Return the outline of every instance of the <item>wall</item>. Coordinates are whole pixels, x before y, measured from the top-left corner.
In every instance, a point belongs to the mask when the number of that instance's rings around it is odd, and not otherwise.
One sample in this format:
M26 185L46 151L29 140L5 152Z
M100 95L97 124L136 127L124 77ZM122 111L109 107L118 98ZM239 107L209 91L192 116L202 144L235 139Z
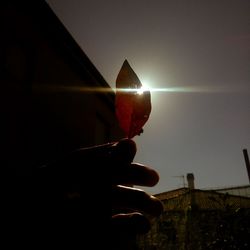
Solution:
M123 136L116 119L114 111L114 93L94 66L53 13L44 1L37 1L33 4L20 1L11 1L1 5L1 23L0 66L1 97L4 119L2 134L3 152L5 163L16 170L25 171L32 167L44 164L76 148L89 146L117 140ZM105 87L111 91L108 93L84 92L80 90L85 87Z

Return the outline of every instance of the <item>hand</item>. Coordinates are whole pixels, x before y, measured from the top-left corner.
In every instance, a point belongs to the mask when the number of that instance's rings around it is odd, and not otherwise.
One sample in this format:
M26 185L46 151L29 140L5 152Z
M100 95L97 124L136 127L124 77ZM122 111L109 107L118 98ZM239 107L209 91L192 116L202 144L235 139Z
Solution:
M113 157L113 163L111 164L112 172L111 174L112 178L112 207L116 212L116 209L123 209L131 212L123 214L114 214L113 217L116 221L121 220L123 224L126 218L129 227L132 222L138 218L139 224L135 227L132 226L133 231L136 228L140 232L144 232L148 230L148 223L144 220L141 217L143 213L153 216L158 216L162 211L162 206L161 201L139 189L131 187L135 185L140 186L153 186L158 183L159 177L157 172L150 168L140 164L132 162L136 152L136 144L131 140L124 139L113 145L112 153Z
M146 233L150 228L150 223L147 217L152 216L159 216L163 209L161 202L157 199L141 190L125 186L124 185L134 186L132 185L147 186L153 186L158 183L159 178L158 174L152 169L141 164L131 163L132 162L136 152L136 144L131 140L122 140L113 146L113 151L112 153L114 162L112 165L112 207L113 211L111 227L114 239L113 244L113 249L131 249L135 241L135 234ZM122 212L123 208L125 213L118 213Z
M82 165L88 161L88 166L93 168L95 174L91 174L91 176L95 176L96 180L98 179L99 187L98 192L101 198L107 196L107 185L111 185L111 241L114 249L121 249L121 245L125 249L129 249L129 245L134 244L134 236L139 233L146 233L150 228L149 218L160 215L163 209L163 207L160 201L154 197L137 188L133 188L132 186L153 186L158 183L159 177L157 172L150 168L137 163L133 163L133 160L136 153L136 145L133 140L124 139L116 143L107 144L87 149L81 149L77 152L75 152L74 160L80 163L82 158L84 161ZM111 179L109 184L107 181L107 174ZM102 206L103 211L106 209Z
M136 144L131 140L125 139L115 143L111 143L94 147L79 149L58 160L43 167L37 169L29 182L25 182L26 189L20 191L20 199L22 204L27 203L26 210L35 212L35 216L31 216L32 222L35 217L36 227L44 242L51 235L56 235L51 232L58 232L59 238L56 239L63 242L67 239L74 239L75 244L82 239L86 242L89 236L98 235L99 239L102 234L104 241L108 239L107 246L112 246L116 249L120 249L119 245L130 244L130 240L134 241L134 236L139 233L146 233L150 228L150 223L148 219L152 216L159 216L163 208L159 200L139 189L131 187L134 185L143 186L153 186L158 182L159 178L158 174L152 169L143 165L132 162L136 152ZM31 213L25 219L25 223L27 223ZM100 244L97 240L95 244ZM125 249L129 249L128 245ZM20 190L21 185L18 185ZM108 233L109 237L105 234Z

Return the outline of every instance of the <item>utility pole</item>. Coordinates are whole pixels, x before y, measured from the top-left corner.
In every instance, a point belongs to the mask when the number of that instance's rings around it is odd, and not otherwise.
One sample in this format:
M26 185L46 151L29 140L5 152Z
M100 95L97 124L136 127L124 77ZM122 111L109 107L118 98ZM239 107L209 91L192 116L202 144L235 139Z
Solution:
M248 175L249 182L250 184L250 164L248 154L247 149L243 149L243 152L246 166Z

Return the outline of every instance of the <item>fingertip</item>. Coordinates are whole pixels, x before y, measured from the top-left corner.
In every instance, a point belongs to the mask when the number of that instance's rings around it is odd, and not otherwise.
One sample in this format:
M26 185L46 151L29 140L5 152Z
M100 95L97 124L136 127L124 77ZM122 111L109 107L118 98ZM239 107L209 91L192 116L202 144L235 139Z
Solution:
M128 148L130 148L130 150L136 152L137 150L136 144L132 139L126 138L124 138L120 140L117 145L121 147Z
M156 216L160 216L162 213L164 209L163 203L156 197L155 196L151 196L150 198L152 202L152 214L154 214Z
M126 138L122 139L118 142L115 145L114 143L115 149L115 153L117 156L119 158L123 160L128 162L132 162L135 156L137 150L136 143L131 139Z
M151 187L155 186L159 181L160 178L159 175L155 170L151 169L149 170L150 172L150 177L152 177L148 179L148 186Z

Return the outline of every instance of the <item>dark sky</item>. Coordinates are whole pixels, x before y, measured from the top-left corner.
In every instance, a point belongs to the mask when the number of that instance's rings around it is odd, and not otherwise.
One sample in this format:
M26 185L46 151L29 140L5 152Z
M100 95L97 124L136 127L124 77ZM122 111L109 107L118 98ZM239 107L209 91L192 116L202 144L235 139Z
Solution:
M250 0L107 0L103 1L93 0L47 0L49 4L84 51L112 88L114 88L116 77L124 60L127 59L142 82L153 88L170 88L172 92L152 92L152 113L144 129L144 133L135 138L138 148L138 152L135 160L151 166L160 173L160 183L155 187L147 190L152 193L158 193L184 186L182 176L190 172L195 173L195 188L222 187L249 184L242 149L247 148L250 155Z

